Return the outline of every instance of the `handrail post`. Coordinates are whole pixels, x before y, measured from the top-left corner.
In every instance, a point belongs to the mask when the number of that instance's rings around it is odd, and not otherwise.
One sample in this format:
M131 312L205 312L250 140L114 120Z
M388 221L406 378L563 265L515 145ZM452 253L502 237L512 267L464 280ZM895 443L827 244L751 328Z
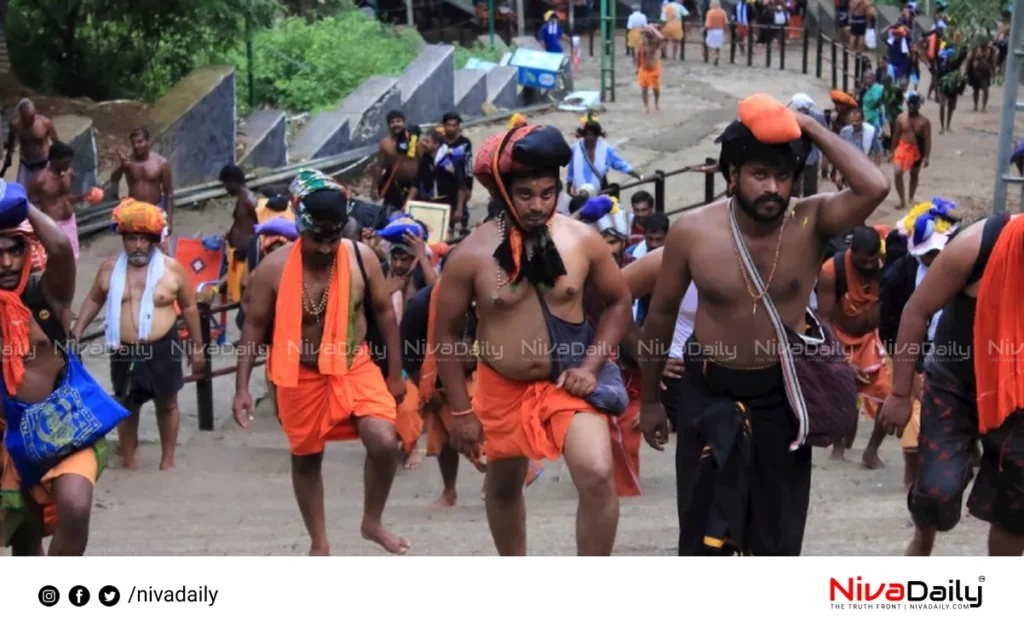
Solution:
M590 57L594 57L594 29L591 23L589 31L589 53Z
M201 335L203 346L202 351L205 363L202 375L196 382L197 411L199 420L199 430L204 431L214 431L214 409L212 379L211 328L211 319L210 304L203 302L198 303Z
M780 31L782 36L780 39L780 70L785 70L785 55L787 39L788 34L784 26Z
M822 76L822 61L824 45L824 35L819 31L817 35L816 60L816 70L815 75L819 80Z
M754 39L754 29L753 25L748 25L747 38L747 63L748 67L752 67L753 61Z
M838 53L836 41L832 39L831 43L832 65L832 88L836 90L839 86L838 79Z
M712 171L705 174L705 203L710 204L714 199L714 182L715 172ZM705 165L713 165L719 162L715 159L710 157L705 159Z
M765 48L766 54L766 68L771 68L772 52L772 43L770 38ZM772 27L765 27L770 35L775 27L771 26Z
M805 27L803 31L802 58L802 74L807 75L809 71L809 56L810 34L809 30Z
M843 76L842 81L843 91L848 93L849 83L848 85L849 75L849 59L848 50L844 46L842 54L842 72Z
M730 22L730 64L735 64L736 44L736 36L737 30L735 22Z
M655 213L665 214L665 172L662 170L655 170L655 176L656 178L654 191L655 205Z

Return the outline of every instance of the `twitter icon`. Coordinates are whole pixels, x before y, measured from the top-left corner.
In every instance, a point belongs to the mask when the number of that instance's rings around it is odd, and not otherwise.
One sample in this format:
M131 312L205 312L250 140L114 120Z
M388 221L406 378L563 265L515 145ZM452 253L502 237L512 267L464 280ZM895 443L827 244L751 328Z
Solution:
M101 604L108 607L112 607L118 604L120 597L119 590L114 586L108 585L102 588L99 593L99 600Z

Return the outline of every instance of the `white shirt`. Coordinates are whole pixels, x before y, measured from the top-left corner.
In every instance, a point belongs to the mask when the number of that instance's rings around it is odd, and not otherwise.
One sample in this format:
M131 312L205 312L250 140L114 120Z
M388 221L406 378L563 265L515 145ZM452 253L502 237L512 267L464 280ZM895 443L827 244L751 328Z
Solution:
M929 323L927 333L927 341L934 341L938 323L943 311L941 309L933 315ZM918 266L915 283L915 289L920 286L927 272L928 268L918 257Z
M698 292L696 286L691 282L681 302L676 322L669 354L669 358L676 359L682 359L685 345L693 333L698 304Z
M627 30L643 27L648 25L648 20L646 15L640 11L635 11L629 15L626 26Z

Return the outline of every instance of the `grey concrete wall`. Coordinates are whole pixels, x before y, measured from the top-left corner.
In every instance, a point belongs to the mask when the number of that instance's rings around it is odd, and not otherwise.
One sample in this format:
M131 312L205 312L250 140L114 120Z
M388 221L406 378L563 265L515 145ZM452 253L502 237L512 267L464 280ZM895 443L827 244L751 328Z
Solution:
M223 166L235 162L236 121L235 68L230 66L211 66L197 69L180 81L154 105L151 115L155 125L155 142L152 149L165 157L172 166L175 189L216 181Z
M299 162L343 152L350 148L350 130L349 115L339 110L333 110L320 113L311 119L299 133L290 148L290 154L293 161Z
M284 112L276 110L269 109L256 112L247 117L240 127L238 139L246 144L245 152L236 162L245 169L262 168L275 168L288 165L288 153L286 140L287 124Z
M518 68L507 66L500 66L488 71L486 79L487 102L499 109L512 109L518 106Z
M449 45L430 45L423 48L419 55L406 69L398 80L398 87L401 93L402 106L409 124L438 123L444 112L452 110L455 106L454 91L454 47Z
M398 79L393 77L372 76L344 100L340 108L349 118L350 141L353 147L359 147L374 143L387 132L386 117L388 111L402 109L402 96L398 86Z
M454 81L455 111L465 116L474 117L482 115L482 106L487 100L487 72L482 70L460 69L455 72Z
M72 191L77 194L83 193L97 184L97 176L98 158L93 123L91 119L74 115L61 115L53 118L54 125L60 138L71 146L75 153L72 165L74 176L72 183Z

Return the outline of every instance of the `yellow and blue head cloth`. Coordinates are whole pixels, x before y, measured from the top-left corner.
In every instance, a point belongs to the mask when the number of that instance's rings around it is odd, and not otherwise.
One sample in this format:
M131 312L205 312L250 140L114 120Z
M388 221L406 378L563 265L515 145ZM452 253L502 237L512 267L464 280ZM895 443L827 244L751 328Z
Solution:
M605 195L589 198L579 212L580 221L594 225L600 233L612 233L623 240L628 237L631 220L630 213L623 211L616 197Z
M427 242L428 236L427 231L416 220L411 214L401 214L392 218L384 228L376 231L377 235L389 243L403 245L405 244L404 238L407 233L412 234Z
M350 198L348 190L337 181L317 169L302 169L289 185L289 192L294 211L296 228L298 232L312 231L327 224L336 229L343 228L347 220Z
M912 208L908 214L898 222L897 227L901 234L908 238L908 253L917 256L936 250L942 250L959 227L962 216L956 209L956 203L936 196L931 201L923 202Z

